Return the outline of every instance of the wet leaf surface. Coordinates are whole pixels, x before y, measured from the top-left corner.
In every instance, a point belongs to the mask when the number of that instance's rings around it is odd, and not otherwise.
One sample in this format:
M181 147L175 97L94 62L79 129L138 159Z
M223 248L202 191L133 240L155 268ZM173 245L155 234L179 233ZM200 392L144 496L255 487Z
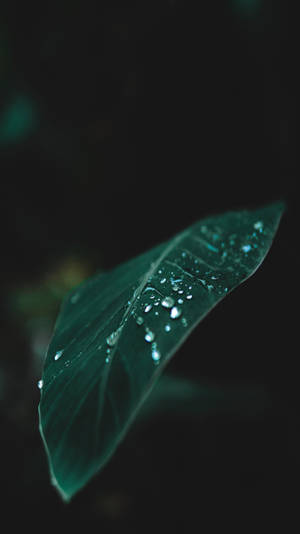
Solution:
M47 451L52 481L64 499L68 500L79 490L105 465L126 433L169 360L191 332L216 304L256 271L270 248L284 208L280 202L254 211L229 212L203 219L164 243L106 273L94 276L76 289L64 301L47 354L42 380L39 384L41 395L39 410L41 434Z

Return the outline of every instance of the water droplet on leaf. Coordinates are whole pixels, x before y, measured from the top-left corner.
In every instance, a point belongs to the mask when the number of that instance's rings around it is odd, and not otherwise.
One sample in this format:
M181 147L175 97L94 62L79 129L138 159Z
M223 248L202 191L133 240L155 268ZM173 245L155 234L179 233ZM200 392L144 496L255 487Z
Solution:
M153 332L148 328L146 328L146 333L144 339L148 342L152 342L154 340L155 336L154 332Z
M171 308L174 304L174 299L171 297L168 296L166 297L162 300L161 305L166 308Z
M60 351L57 351L54 357L54 360L58 360L62 355L63 354L63 350L58 350Z
M185 317L184 316L181 320L182 323L185 328L187 325L187 321Z
M78 301L80 296L79 293L75 293L71 298L71 303L74 304Z
M170 317L173 319L177 319L176 318L180 317L181 313L182 313L181 309L176 306L175 306L171 309L170 313Z
M160 360L161 356L160 352L157 349L157 345L158 344L154 343L152 345L152 359L156 362L158 362Z
M119 338L122 328L123 327L119 327L116 331L109 335L106 339L107 344L111 347L113 347L117 342Z

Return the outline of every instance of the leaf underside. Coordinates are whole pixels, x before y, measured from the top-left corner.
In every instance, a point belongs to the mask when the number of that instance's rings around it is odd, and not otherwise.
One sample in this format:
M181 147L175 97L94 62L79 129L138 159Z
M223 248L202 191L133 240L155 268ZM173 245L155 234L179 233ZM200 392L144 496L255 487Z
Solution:
M206 218L149 251L107 272L92 277L68 295L62 306L48 350L42 378L43 383L39 408L40 430L47 453L52 480L63 499L68 500L90 480L105 464L114 452L171 357L195 327L219 301L256 271L270 248L284 208L281 202L252 211L231 212Z

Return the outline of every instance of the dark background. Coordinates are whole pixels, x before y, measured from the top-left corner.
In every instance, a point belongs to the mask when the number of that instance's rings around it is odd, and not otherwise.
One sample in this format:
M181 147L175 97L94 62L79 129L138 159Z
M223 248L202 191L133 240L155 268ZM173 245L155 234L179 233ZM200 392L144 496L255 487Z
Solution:
M299 240L297 212L298 147L299 41L295 1L231 0L212 2L154 1L87 2L71 0L40 2L10 0L1 4L0 33L0 183L1 233L0 476L2 510L32 529L78 527L90 532L200 531L207 518L212 529L218 519L226 526L236 523L242 532L286 522L296 514L299 498L299 409L297 363L298 355L296 310L299 263ZM157 418L133 437L129 435L104 471L66 507L49 484L46 459L38 431L37 409L39 394L36 385L61 298L69 289L96 271L110 268L164 240L204 216L230 209L259 206L277 199L285 200L288 207L269 255L256 275L221 303L195 331L170 364L170 371L181 376L203 379L219 387L263 387L268 397L268 408L252 413L230 411L197 420L186 418Z

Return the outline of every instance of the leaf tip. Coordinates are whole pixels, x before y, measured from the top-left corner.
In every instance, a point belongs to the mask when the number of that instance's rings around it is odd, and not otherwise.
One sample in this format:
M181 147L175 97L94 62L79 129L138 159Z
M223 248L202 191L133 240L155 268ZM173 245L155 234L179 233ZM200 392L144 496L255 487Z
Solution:
M287 201L284 199L282 198L273 203L276 207L277 206L278 211L282 213L287 210Z
M73 496L73 494L68 494L70 493L65 492L59 483L52 470L51 471L51 482L52 486L56 489L57 492L63 501L64 502L67 504L69 503Z
M282 197L281 199L275 200L264 206L258 208L257 213L261 213L263 215L267 218L275 230L278 228L279 224L284 213L287 209L287 203Z

